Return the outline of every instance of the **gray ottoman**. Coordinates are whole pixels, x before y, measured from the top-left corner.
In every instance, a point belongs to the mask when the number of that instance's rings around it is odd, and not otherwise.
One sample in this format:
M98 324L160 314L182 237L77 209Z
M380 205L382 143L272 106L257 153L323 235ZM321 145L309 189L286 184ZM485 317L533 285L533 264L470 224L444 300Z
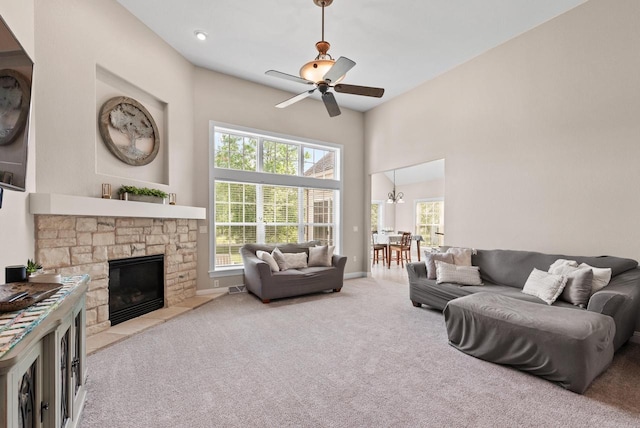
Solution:
M495 363L509 365L557 383L567 389L582 394L594 379L610 365L614 354L613 341L615 334L615 324L611 317L577 308L554 307L520 300L493 293L481 292L451 300L443 310L450 345L472 356Z

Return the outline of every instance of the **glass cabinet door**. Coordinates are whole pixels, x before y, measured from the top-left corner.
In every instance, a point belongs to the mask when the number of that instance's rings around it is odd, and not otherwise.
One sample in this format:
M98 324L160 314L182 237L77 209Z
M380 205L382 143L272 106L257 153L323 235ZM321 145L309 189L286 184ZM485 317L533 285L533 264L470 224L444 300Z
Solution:
M59 345L59 355L60 361L59 376L60 388L59 392L60 398L60 428L64 428L70 415L70 395L69 391L70 383L70 338L71 328L68 328L61 338Z

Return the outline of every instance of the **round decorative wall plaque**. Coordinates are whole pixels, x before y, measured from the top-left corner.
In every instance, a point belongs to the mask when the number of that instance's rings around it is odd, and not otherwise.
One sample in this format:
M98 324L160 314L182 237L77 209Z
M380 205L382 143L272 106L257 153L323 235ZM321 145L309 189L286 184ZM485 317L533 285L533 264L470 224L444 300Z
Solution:
M99 116L99 130L102 138L110 152L124 163L135 166L140 166L148 164L153 161L159 150L160 141L157 126L152 116L142 104L132 98L124 97L114 97L105 102L101 108Z
M30 86L26 79L18 72L14 70L5 69L0 71L0 145L8 145L14 141L24 128L28 118L30 97Z

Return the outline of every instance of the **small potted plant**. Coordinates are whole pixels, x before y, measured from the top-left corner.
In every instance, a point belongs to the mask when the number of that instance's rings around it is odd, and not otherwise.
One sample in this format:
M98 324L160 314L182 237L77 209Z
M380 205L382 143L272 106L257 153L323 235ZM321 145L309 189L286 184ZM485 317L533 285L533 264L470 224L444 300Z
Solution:
M167 193L158 189L140 188L133 186L127 186L123 185L119 190L120 199L124 200L135 201L158 203L165 204L167 199L168 195Z
M34 260L30 259L29 258L26 267L26 271L28 279L29 279L38 275L37 274L41 272L43 266Z

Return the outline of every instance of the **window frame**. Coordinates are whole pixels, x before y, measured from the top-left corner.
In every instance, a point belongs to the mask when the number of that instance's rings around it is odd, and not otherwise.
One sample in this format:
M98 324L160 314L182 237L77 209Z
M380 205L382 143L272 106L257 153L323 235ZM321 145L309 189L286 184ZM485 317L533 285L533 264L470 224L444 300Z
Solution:
M334 202L334 241L336 248L335 253L340 252L343 229L342 223L343 185L343 163L344 146L339 144L271 132L214 121L209 121L209 175L208 179L209 217L209 277L233 276L242 274L244 270L242 266L217 267L215 262L216 254L215 188L216 180L251 184L296 187L301 192L301 188L308 188L337 191L337 196ZM323 178L307 177L300 175L284 175L265 172L261 171L263 163L262 143L264 140L295 145L299 146L298 167L299 174L304 174L304 147L317 148L321 150L335 150L335 157L334 178L330 179ZM257 171L234 170L215 166L215 132L227 132L233 134L258 138L256 166ZM301 225L305 227L310 224L302 220ZM303 231L299 231L299 237L303 235Z
M434 198L423 198L414 200L413 210L414 228L414 233L418 235L418 229L419 225L417 221L418 207L418 203L438 202L442 202L444 205L445 199L444 197L436 197ZM443 206L443 210L440 227L445 228L444 208ZM443 240L443 237L438 238ZM426 239L424 244L426 246Z

